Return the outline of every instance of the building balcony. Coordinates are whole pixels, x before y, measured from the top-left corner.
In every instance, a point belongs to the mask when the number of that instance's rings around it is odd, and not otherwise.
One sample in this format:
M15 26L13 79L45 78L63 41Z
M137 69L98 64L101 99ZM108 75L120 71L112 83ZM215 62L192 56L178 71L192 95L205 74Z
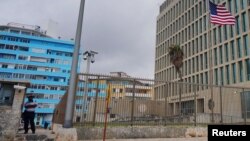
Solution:
M152 96L152 94L142 93L135 93L135 97L147 98L151 98ZM133 97L133 93L125 93L125 96L128 97Z

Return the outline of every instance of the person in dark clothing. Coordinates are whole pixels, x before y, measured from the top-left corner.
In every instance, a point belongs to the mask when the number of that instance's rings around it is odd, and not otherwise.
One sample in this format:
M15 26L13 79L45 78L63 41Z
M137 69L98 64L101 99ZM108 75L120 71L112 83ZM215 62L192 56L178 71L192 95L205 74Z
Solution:
M33 101L33 97L34 97L33 95L29 95L28 97L28 101L24 104L24 108L25 108L23 115L24 125L24 130L25 130L24 134L27 134L29 129L28 126L29 128L29 123L33 134L35 133L35 126L34 122L35 114L35 109L37 106L38 105L34 102Z

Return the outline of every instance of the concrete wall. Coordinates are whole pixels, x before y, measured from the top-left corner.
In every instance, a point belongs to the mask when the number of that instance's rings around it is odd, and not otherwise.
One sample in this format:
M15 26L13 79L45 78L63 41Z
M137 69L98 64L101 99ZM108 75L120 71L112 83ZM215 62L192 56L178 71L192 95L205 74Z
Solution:
M65 113L66 106L67 100L67 92L62 98L58 104L57 105L55 109L55 111L53 115L53 119L52 121L53 123L62 124L64 123Z
M148 127L108 127L106 133L106 139L124 139L145 138L167 138L186 137L206 137L207 135L207 127L190 127L170 126L158 126L154 127L150 126ZM87 128L76 128L77 130L77 134L78 140L89 140L102 139L103 137L103 128L96 127L94 128L89 128L85 127Z
M21 90L20 87L15 89L14 88L15 83L11 83L13 86L14 92L13 96L14 95L13 101L11 105L1 105L0 108L0 140L12 140L17 132L18 128L19 130L19 125L21 118L21 109L25 93L25 88L24 86ZM0 82L3 83L10 83L8 82Z

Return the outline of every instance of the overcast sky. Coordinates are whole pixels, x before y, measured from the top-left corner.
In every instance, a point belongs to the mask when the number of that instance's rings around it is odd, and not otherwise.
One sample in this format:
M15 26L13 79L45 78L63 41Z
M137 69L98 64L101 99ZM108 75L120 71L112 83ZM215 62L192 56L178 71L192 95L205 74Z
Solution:
M85 6L84 19L81 47L82 47L83 51L92 50L98 52L95 58L95 63L91 64L90 72L95 73L108 74L111 72L122 71L133 77L154 78L155 37L156 29L156 19L159 12L159 6L165 0L86 0ZM57 23L58 35L64 39L68 39L75 38L76 27L79 9L80 0L0 0L0 24L5 24L12 22L22 23L32 25L39 25L46 31L49 19ZM86 64L84 61L84 69Z

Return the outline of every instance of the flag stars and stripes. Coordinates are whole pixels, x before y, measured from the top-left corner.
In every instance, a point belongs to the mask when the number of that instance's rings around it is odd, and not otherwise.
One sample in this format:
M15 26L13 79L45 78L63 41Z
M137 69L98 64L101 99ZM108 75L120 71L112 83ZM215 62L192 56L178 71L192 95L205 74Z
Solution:
M235 21L235 17L231 15L231 14L226 8L224 5L217 5L213 3L210 1L209 0L210 12L210 22L214 24L225 25L234 25L236 20Z

